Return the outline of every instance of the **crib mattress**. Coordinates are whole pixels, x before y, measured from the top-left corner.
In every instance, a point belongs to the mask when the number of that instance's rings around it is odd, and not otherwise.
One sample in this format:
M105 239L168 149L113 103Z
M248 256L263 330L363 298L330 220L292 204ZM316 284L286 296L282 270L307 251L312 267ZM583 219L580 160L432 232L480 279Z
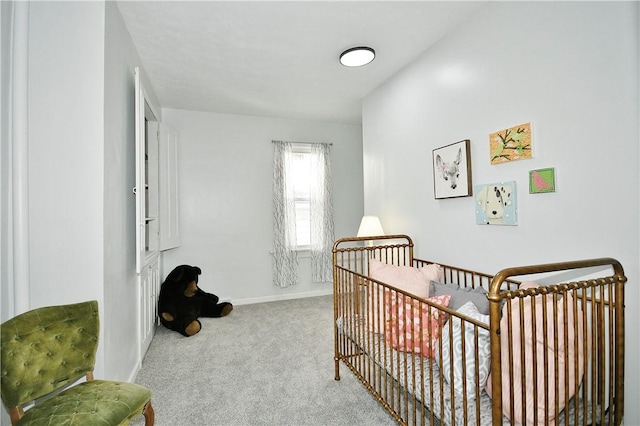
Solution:
M370 358L374 360L378 367L382 368L416 398L445 425L492 425L492 399L483 388L479 399L478 410L475 400L466 399L460 394L453 392L447 381L443 379L437 362L411 353L402 352L392 349L390 345L385 343L383 334L368 331L363 318L356 315L350 319L341 317L337 319L338 332L345 336ZM569 424L576 424L575 419L576 404L578 409L578 424L584 424L584 412L588 413L586 424L591 424L591 411L590 403L586 410L583 406L583 400L574 397L556 420L557 424L565 424L565 415L569 416ZM503 425L511 425L510 419L503 415L502 420ZM367 344L361 344L358 339L351 335L357 330L361 341ZM596 418L600 417L599 411L596 411ZM417 383L414 387L414 379Z

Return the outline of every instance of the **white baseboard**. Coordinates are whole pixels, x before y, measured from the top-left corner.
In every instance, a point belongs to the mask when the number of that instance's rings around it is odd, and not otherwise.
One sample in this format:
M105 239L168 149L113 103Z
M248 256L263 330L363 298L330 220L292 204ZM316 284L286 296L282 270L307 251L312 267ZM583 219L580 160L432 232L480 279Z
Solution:
M127 380L130 383L135 383L135 381L140 370L141 370L142 362L143 361L140 361L136 363L136 364L133 371L131 371ZM143 359L144 357L145 353L144 355L143 353Z
M233 300L228 297L220 297L220 302L230 302L237 306L242 305L246 305L260 303L279 301L313 297L330 295L333 294L333 288L320 290L283 295L263 296L265 297L248 298Z

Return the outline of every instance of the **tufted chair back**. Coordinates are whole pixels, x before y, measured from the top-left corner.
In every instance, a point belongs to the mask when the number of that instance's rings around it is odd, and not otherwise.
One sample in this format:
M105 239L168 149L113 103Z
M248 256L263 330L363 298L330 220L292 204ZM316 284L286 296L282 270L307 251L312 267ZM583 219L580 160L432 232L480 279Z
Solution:
M82 376L93 371L98 343L100 327L97 300L70 305L46 307L24 313L2 324L1 335L1 364L2 368L1 387L2 399L8 407L18 406L41 397L78 380Z
M147 388L132 383L94 380L93 373L100 329L98 305L97 300L80 303L39 308L19 315L1 324L0 376L2 401L9 410L13 424L54 424L77 425L104 424L116 425L127 424L131 418L140 414L145 414L147 425L152 425L154 416L150 401L151 393ZM22 405L48 395L78 381L82 376L86 376L87 381L68 388L25 411Z

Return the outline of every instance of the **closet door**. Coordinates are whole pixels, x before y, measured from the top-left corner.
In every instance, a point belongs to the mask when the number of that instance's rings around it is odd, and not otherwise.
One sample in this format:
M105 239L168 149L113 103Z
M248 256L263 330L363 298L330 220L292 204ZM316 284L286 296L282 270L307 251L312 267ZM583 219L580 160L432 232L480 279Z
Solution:
M178 135L175 130L164 124L160 123L158 135L159 141L159 214L160 218L159 227L159 250L162 251L180 246L179 218L179 199L178 176Z
M158 115L148 101L141 78L140 70L135 68L135 131L136 155L135 186L134 191L136 199L136 266L139 302L138 323L139 361L141 362L154 335L157 316L157 300L160 281L159 227L159 123L157 119Z
M157 253L151 259L150 263L144 267L139 277L140 301L140 323L139 328L140 336L139 341L140 345L139 350L139 360L142 361L154 336L156 326L158 322L157 301L159 294L159 289L161 284L160 269L160 257Z
M141 80L140 71L136 67L135 72L135 91L136 173L136 181L134 191L136 198L136 271L139 275L145 266L151 261L153 256L158 250L158 129L158 124L155 113L146 99L145 91Z

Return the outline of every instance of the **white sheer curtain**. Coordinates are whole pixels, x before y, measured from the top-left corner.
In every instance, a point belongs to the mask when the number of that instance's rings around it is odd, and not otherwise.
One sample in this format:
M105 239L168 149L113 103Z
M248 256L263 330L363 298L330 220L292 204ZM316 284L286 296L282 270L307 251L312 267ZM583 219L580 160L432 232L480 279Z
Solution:
M275 286L288 287L297 283L298 268L296 226L306 222L303 218L296 218L294 184L292 171L293 157L297 144L289 142L273 141L274 148L273 203L274 244L273 263L273 279ZM309 176L309 223L309 243L312 278L312 282L328 282L332 280L332 247L334 240L334 230L331 182L330 144L304 144L310 149Z
M297 275L298 265L296 247L296 236L295 201L293 193L293 183L286 177L291 176L291 158L293 150L293 146L290 142L273 141L274 151L273 184L273 231L274 249L272 266L273 266L273 284L282 288L297 284Z
M334 240L334 229L332 196L330 150L330 144L311 144L312 174L315 178L312 182L310 190L311 255L312 282L327 282L332 281L332 248Z

